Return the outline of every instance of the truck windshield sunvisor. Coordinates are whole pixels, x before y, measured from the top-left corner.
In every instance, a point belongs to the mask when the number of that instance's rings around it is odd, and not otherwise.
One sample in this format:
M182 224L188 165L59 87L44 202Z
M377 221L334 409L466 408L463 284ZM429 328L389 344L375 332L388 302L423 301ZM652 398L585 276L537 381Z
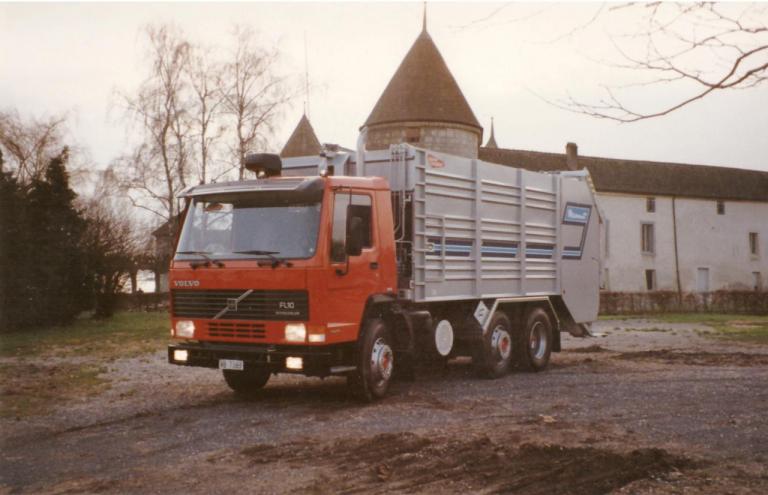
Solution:
M203 252L217 260L256 259L307 259L313 257L317 248L322 194L321 190L317 201L296 201L296 193L270 192L218 194L194 198L189 208L174 259L187 261L198 260L194 252Z

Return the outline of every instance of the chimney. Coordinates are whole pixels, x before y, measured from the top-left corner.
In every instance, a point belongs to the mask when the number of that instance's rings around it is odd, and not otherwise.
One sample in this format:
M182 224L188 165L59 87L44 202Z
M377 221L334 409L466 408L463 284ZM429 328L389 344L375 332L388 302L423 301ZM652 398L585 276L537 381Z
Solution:
M578 169L578 147L576 143L568 142L566 145L566 163L568 170L574 171Z

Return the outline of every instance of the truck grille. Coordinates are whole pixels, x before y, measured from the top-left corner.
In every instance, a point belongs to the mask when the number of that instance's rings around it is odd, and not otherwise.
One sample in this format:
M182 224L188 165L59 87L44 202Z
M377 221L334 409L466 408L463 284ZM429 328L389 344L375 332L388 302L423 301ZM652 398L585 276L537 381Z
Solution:
M249 289L239 289L235 290L171 290L174 317L212 319L218 315L217 319L224 320L297 321L308 321L308 296L307 291L265 291L253 290L249 295L244 295Z
M224 322L217 320L208 323L208 337L215 337L236 338L259 339L263 339L266 335L266 330L264 324L259 324L235 322Z

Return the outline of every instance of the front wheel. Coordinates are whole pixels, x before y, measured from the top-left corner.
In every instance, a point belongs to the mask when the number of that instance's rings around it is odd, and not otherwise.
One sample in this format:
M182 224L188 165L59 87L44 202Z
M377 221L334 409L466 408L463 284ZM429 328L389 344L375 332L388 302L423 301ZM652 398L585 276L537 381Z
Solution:
M394 371L394 355L390 334L383 320L376 318L367 321L363 328L364 332L358 355L358 369L354 374L348 377L348 383L355 395L368 402L382 398L386 395Z
M236 394L243 395L250 395L255 393L264 387L268 381L271 375L270 370L259 368L244 371L228 370L223 370L223 375L227 384Z

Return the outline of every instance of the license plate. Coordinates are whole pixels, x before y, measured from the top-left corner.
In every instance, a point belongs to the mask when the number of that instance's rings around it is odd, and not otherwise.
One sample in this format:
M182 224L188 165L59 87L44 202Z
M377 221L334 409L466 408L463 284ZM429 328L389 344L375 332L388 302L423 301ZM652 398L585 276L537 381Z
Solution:
M223 359L219 359L219 369L226 370L235 370L244 371L244 362L241 360Z

